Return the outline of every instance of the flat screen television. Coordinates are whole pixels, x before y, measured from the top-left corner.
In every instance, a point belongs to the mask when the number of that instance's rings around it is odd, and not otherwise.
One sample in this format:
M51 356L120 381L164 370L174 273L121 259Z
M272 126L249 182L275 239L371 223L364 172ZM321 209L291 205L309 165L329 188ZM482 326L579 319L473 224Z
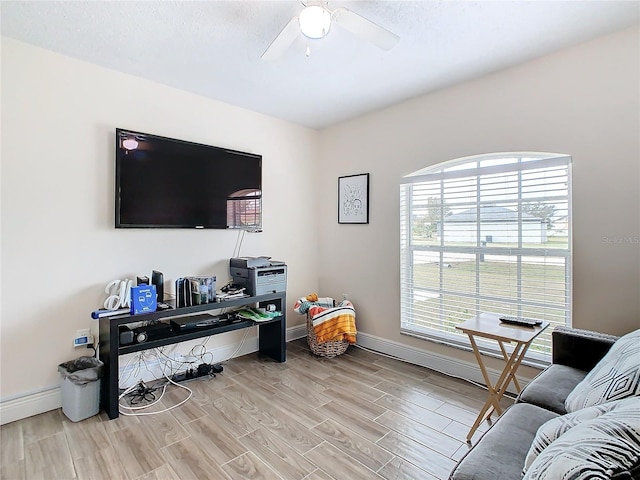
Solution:
M260 230L262 221L262 156L233 150L117 128L116 135L115 228L192 228L215 229L236 228L250 230Z

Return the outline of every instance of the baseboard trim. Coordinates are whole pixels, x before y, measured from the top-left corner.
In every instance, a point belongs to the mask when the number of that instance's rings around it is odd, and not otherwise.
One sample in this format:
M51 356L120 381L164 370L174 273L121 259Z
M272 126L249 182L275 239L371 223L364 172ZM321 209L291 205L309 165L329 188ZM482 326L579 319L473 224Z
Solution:
M455 377L485 385L484 379L477 363L469 362L449 356L439 354L360 332L358 331L357 344L363 347L392 356L404 361ZM487 368L487 372L494 385L502 372L495 369ZM519 382L522 387L527 384L530 379L517 376ZM509 391L513 388L511 384Z
M289 342L297 339L307 337L307 328L306 324L302 324L297 326L291 327L287 329L286 341Z
M62 404L61 390L60 386L56 385L34 392L14 396L0 402L0 425L2 425L60 408ZM232 356L241 356L258 351L258 336L246 338L242 344L235 344L216 347L212 349L215 361L220 362ZM307 336L306 324L287 328L286 333L287 342ZM153 368L152 361L148 367Z
M54 386L45 390L27 394L19 397L4 401L0 405L0 425L6 424L42 413L62 407L61 406L61 388L58 386Z

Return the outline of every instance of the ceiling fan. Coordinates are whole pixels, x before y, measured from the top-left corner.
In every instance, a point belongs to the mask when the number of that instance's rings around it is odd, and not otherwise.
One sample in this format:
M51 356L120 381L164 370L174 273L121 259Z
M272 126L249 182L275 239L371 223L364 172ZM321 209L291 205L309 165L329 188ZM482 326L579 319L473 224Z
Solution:
M322 39L328 34L332 24L334 23L360 38L369 41L384 50L388 50L395 46L399 40L398 36L375 23L343 7L330 10L325 0L309 0L300 2L304 8L299 15L293 17L272 42L260 57L264 60L273 60L281 56L300 34L311 39ZM309 56L309 48L307 48L307 56Z

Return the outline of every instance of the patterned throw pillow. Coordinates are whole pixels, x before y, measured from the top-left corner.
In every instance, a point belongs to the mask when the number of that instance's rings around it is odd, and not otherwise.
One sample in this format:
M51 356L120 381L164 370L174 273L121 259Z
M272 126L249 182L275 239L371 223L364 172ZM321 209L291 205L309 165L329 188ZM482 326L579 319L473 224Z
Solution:
M608 479L623 472L628 472L636 467L640 461L640 398L635 398L624 408L617 408L591 420L586 421L570 429L544 449L531 465L522 480L583 480Z
M552 419L543 424L538 430L527 455L522 473L525 474L530 466L542 451L563 434L572 428L586 421L594 419L606 413L619 408L640 408L640 397L628 397L630 398L611 402L582 409L575 412L563 415Z
M605 356L574 389L568 396L565 402L566 412L574 412L582 408L605 403L614 400L640 395L640 329L619 338Z

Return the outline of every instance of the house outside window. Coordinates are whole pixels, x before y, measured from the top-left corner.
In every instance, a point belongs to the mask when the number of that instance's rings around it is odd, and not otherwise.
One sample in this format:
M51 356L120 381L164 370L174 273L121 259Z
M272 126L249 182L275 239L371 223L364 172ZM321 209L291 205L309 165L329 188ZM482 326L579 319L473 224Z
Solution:
M571 325L571 158L565 155L540 153L502 153L468 157L428 167L403 177L400 187L401 307L401 332L407 334L463 348L469 347L468 337L456 329L456 325L482 312L514 315L550 321L550 327L534 341L527 354L527 362L537 364L550 362L551 332L555 325ZM487 342L480 345L486 352L499 354L494 344Z

